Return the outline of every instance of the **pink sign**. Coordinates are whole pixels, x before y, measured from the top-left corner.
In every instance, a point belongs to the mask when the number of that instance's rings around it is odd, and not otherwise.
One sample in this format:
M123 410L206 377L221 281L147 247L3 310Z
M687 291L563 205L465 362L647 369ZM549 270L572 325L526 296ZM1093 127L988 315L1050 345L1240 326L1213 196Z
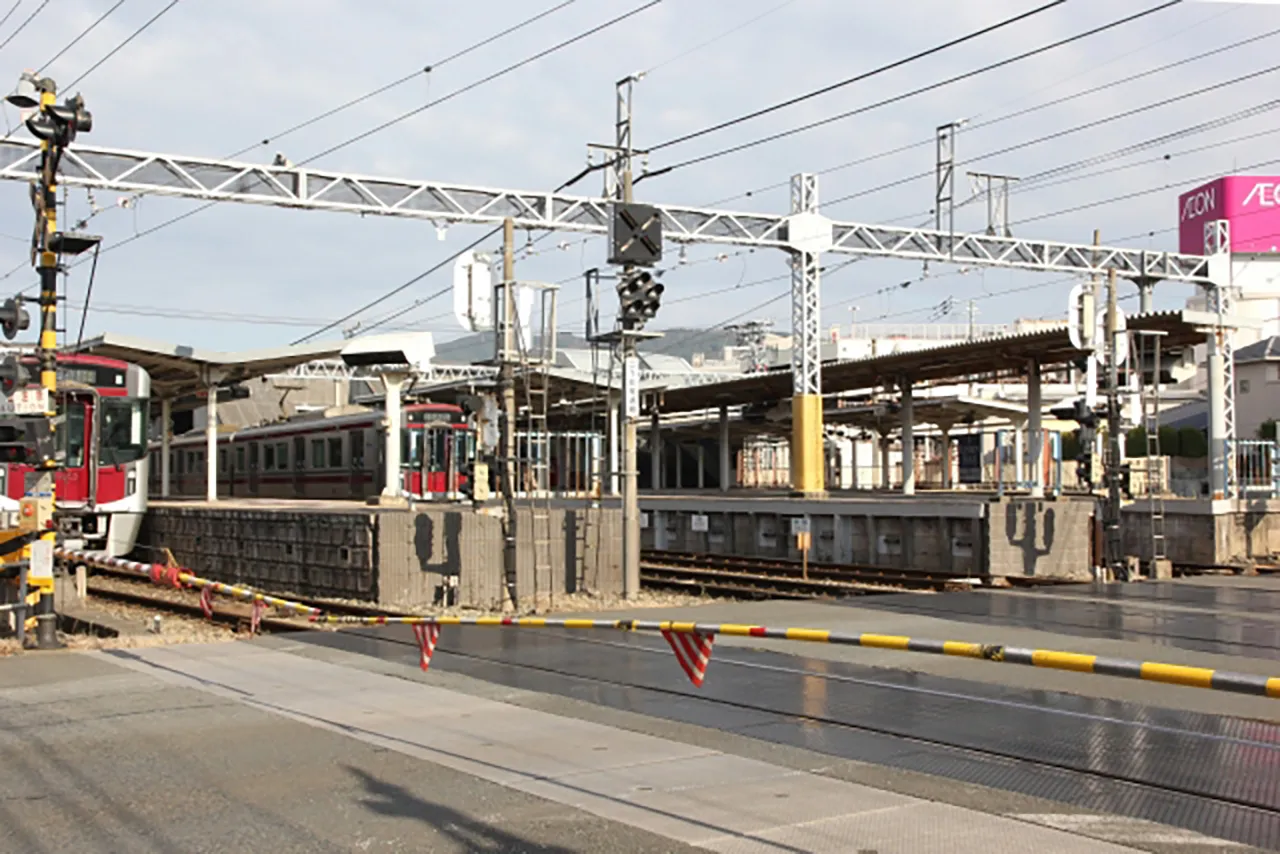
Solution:
M1179 251L1188 254L1205 254L1205 223L1225 219L1229 223L1231 251L1237 253L1268 253L1280 251L1280 177L1228 176L1215 180L1181 195L1179 199Z

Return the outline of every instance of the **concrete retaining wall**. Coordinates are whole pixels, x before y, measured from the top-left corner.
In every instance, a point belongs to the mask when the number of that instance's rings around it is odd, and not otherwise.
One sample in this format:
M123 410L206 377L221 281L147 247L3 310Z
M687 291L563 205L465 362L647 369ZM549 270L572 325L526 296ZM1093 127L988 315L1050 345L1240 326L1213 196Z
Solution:
M419 507L410 511L384 510L353 505L339 510L317 503L316 508L188 505L176 502L150 507L139 541L138 558L162 561L160 549L168 547L180 563L209 578L305 595L372 601L391 607L411 607L444 602L446 588L456 588L455 604L486 609L502 602L504 591L502 525L499 517L464 507ZM608 593L621 593L619 509L565 505L550 508L542 531L527 506L518 510L517 588L521 598L587 590ZM535 560L535 548L542 550L542 560Z
M819 501L772 499L649 496L642 499L642 548L798 560L801 556L791 532L792 519L809 518L812 545L810 556L815 561L910 569L965 576L1024 576L1086 580L1092 577L1090 537L1093 500L1065 498L1051 501L1015 498L997 499L923 495L911 500L892 498L835 498Z
M1246 566L1253 562L1274 562L1280 554L1280 500L1234 501L1174 500L1164 501L1166 555L1175 565L1213 567ZM1124 508L1124 546L1127 554L1146 559L1151 555L1150 509L1146 501L1138 501Z

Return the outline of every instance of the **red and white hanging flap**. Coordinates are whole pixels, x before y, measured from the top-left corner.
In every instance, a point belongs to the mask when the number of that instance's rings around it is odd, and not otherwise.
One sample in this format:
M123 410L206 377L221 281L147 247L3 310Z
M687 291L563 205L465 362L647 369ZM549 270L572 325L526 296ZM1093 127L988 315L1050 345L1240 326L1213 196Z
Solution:
M213 615L213 588L211 585L203 588L201 592L199 603L206 619L212 619Z
M420 666L423 671L427 671L439 637L440 625L435 623L425 623L421 624L413 624L412 628L420 647Z
M260 622L262 617L267 610L269 606L261 600L255 599L252 606L251 623L250 630L251 634L258 634L260 629Z
M661 633L673 650L680 665L694 686L701 687L705 677L706 669L709 663L715 638L714 634L699 632L674 632L664 629Z

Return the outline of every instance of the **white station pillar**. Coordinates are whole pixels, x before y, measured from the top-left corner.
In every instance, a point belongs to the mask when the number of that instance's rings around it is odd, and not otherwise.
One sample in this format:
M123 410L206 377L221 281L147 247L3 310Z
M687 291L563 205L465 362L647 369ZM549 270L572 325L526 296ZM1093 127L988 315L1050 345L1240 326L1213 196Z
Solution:
M914 417L913 384L911 378L903 376L899 384L901 395L901 433L902 455L902 495L911 495L915 493Z
M719 409L719 483L721 492L725 494L729 491L732 479L731 474L731 448L728 411L727 405L721 405Z
M220 372L208 371L205 376L207 394L205 431L206 441L206 500L211 503L218 501L218 486L217 445L218 425L217 402L217 384L225 378Z
M1028 416L1027 429L1029 446L1030 482L1030 493L1033 498L1044 498L1045 484L1043 458L1042 400L1041 368L1038 361L1032 360L1028 364L1027 395Z
M403 490L401 480L401 456L402 412L401 401L404 385L411 374L406 370L391 369L380 372L385 390L385 419L386 425L384 453L384 487L381 495L382 503L401 503L403 499Z
M161 398L161 472L161 498L169 498L171 491L171 447L172 425L172 399L168 396Z

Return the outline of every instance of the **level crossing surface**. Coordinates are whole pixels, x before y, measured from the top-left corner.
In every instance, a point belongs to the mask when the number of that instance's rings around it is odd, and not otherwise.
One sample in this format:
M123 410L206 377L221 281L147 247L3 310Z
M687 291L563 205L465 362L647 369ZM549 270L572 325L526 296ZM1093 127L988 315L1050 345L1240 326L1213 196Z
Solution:
M729 635L718 637L702 688L691 687L660 635L444 626L426 673L410 625L386 625L339 632L306 631L232 643L0 658L0 755L16 773L0 775L0 851L386 850L391 851L839 851L860 852L1145 851L1161 854L1280 849L1280 709L1275 700L1070 672L1004 667L989 662ZM960 621L867 607L809 602L757 602L662 608L661 617L717 622L790 624L980 639L1147 659L1157 649L1149 638L1114 640ZM1274 660L1165 649L1179 663L1270 674ZM922 604L968 594L920 596Z

